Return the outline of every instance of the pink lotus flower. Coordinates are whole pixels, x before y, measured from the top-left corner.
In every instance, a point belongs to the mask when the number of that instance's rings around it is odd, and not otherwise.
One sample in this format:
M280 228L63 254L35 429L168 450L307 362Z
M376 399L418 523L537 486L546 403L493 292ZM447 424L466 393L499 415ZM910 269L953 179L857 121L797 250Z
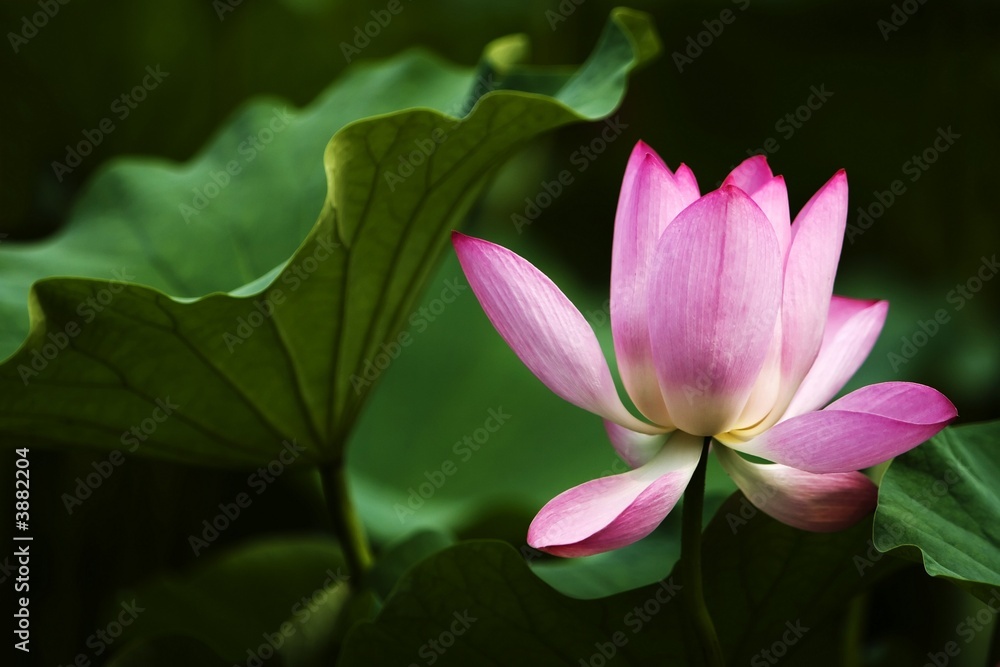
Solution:
M692 171L683 164L673 173L645 143L638 143L628 162L616 215L611 274L611 321L615 352L624 388L646 421L632 415L621 400L594 332L578 309L543 273L519 256L492 243L455 233L452 240L469 283L493 325L529 369L558 396L603 418L612 445L633 470L578 485L546 503L530 526L528 544L559 556L583 556L620 548L647 536L676 505L698 463L705 437L714 436L713 450L735 483L762 511L791 526L814 531L835 531L851 526L874 508L877 488L858 470L881 463L918 445L940 431L958 413L950 401L936 390L919 384L891 382L867 386L826 405L866 359L885 321L888 304L831 295L845 229L848 197L846 175L840 170L811 198L791 224L784 178L772 174L764 156L753 157L740 164L717 190L702 196ZM769 460L772 464L749 462L740 452Z

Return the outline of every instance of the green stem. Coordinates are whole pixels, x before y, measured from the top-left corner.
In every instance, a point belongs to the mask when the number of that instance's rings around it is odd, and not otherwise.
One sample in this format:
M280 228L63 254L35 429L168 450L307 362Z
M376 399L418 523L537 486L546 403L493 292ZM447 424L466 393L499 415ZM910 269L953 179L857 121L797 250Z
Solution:
M854 597L849 605L846 620L846 627L844 635L844 652L845 656L844 667L862 667L862 648L867 611L867 594L863 593Z
M705 664L711 667L724 667L725 663L714 626L704 600L701 568L702 564L701 551L702 520L706 470L708 453L712 438L706 436L699 462L684 494L682 525L681 560L683 596L689 617L694 626L702 652Z
M321 467L320 472L327 506L335 534L342 548L351 580L352 587L357 587L359 580L371 568L372 560L370 548L361 522L353 507L347 486L346 469L341 462Z

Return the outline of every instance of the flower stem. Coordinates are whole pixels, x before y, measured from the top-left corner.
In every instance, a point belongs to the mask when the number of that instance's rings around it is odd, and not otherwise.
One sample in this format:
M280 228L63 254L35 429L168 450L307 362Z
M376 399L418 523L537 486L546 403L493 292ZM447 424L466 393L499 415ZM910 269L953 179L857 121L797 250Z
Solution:
M335 535L341 546L352 583L352 588L356 588L361 577L368 571L372 563L371 551L360 520L353 507L347 486L346 469L342 462L320 467L320 471L325 499Z
M701 543L703 504L708 453L712 438L706 436L699 462L684 494L682 525L681 560L683 583L683 596L689 617L694 626L705 664L711 667L724 667L725 663L713 622L704 601L702 578Z

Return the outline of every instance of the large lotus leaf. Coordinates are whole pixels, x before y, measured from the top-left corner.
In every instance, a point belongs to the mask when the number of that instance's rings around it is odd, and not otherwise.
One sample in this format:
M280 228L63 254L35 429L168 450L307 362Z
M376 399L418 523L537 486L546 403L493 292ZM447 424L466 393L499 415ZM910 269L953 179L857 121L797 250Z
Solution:
M950 579L984 600L1000 598L1000 491L997 485L1000 473L1000 421L947 428L925 444L895 459L888 468L881 482L874 526L874 544L880 551L897 553L922 561L928 574Z
M516 551L500 542L466 542L438 553L418 564L401 580L375 620L357 625L348 638L339 663L345 666L383 664L435 664L442 667L476 664L535 666L593 664L642 665L658 664L699 665L680 596L685 594L679 568L659 583L598 600L579 600L562 595L534 576ZM868 551L869 520L841 533L815 534L792 529L759 512L749 511L746 499L737 492L722 506L705 532L703 550L706 602L714 618L728 664L767 664L777 653L763 653L778 644L783 665L840 664L831 651L851 598L895 568L896 559L883 559L860 577L852 557Z
M575 71L524 69L510 61L524 49L520 40L499 40L477 70L460 70L416 52L354 73L295 119L270 104L251 105L194 163L180 167L144 162L119 162L94 181L62 235L34 246L4 247L0 307L7 322L0 349L10 353L25 334L24 298L32 281L45 276L82 275L90 278L47 278L31 286L29 337L0 369L0 433L8 443L86 446L223 465L299 460L334 461L341 456L345 438L378 373L372 368L395 349L399 332L448 238L500 163L547 129L609 115L622 99L628 73L657 51L655 34L646 15L616 9L592 56ZM327 194L323 199L317 150L336 129L325 153ZM321 208L319 219L304 240L309 212Z

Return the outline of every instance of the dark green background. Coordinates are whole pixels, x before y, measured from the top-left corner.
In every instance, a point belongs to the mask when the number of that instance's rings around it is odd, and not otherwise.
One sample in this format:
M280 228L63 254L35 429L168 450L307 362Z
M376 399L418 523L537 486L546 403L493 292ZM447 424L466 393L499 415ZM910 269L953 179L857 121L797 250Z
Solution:
M888 324L860 379L869 382L899 378L932 384L953 399L964 422L996 417L1000 375L1000 280L990 281L959 311L947 296L1000 249L995 202L1000 104L1000 5L986 1L905 3L917 11L885 39L878 23L893 14L892 2L792 2L753 0L744 12L737 3L669 2L632 4L655 15L665 48L661 58L634 78L619 119L629 127L585 172L577 173L570 155L600 134L600 125L570 127L524 154L502 177L473 220L473 233L508 242L526 255L568 265L598 296L607 290L613 214L624 163L636 139L646 139L672 167L683 161L693 168L704 191L713 187L733 165L773 136L780 147L769 159L774 170L786 176L794 212L837 168L847 168L851 189L851 223L899 178L907 189L865 233L846 243L837 284L840 294L891 300ZM22 16L39 11L36 2L4 2L0 9L4 42L0 47L0 121L0 242L41 237L57 230L89 174L117 155L143 154L184 161L194 155L241 102L256 94L278 95L303 106L349 66L339 46L387 3L304 0L241 3L220 20L211 2L188 0L165 3L72 0L14 54L6 34L21 29ZM37 505L34 519L52 527L35 570L44 599L37 626L59 630L44 633L46 664L69 659L82 647L118 587L141 581L159 568L181 569L191 563L186 544L176 539L211 506L236 494L246 477L140 460L110 481L114 487L68 518L57 496L93 459L35 452L38 470L52 481L51 507ZM401 0L404 9L357 57L380 58L419 43L462 65L474 64L485 42L511 32L529 33L536 63L573 63L588 53L613 4L586 0L552 30L545 11L558 11L558 2L443 0ZM876 617L869 657L876 664L916 664L926 647L940 646L952 636L954 593L909 571L886 586L870 613ZM146 67L158 65L170 75L106 138L71 176L58 183L50 164L108 115L112 101L141 81ZM262 498L258 513L225 535L230 543L259 530L290 532L323 522L302 507L293 479ZM575 180L541 217L517 236L510 218L564 169L572 169ZM888 358L940 308L951 318L910 362L894 369ZM673 57L727 8L737 17L680 73ZM930 146L941 127L962 135L915 183L903 163ZM775 125L807 100L812 86L834 93L790 138ZM891 646L898 662L877 662ZM521 525L499 535L521 540Z

